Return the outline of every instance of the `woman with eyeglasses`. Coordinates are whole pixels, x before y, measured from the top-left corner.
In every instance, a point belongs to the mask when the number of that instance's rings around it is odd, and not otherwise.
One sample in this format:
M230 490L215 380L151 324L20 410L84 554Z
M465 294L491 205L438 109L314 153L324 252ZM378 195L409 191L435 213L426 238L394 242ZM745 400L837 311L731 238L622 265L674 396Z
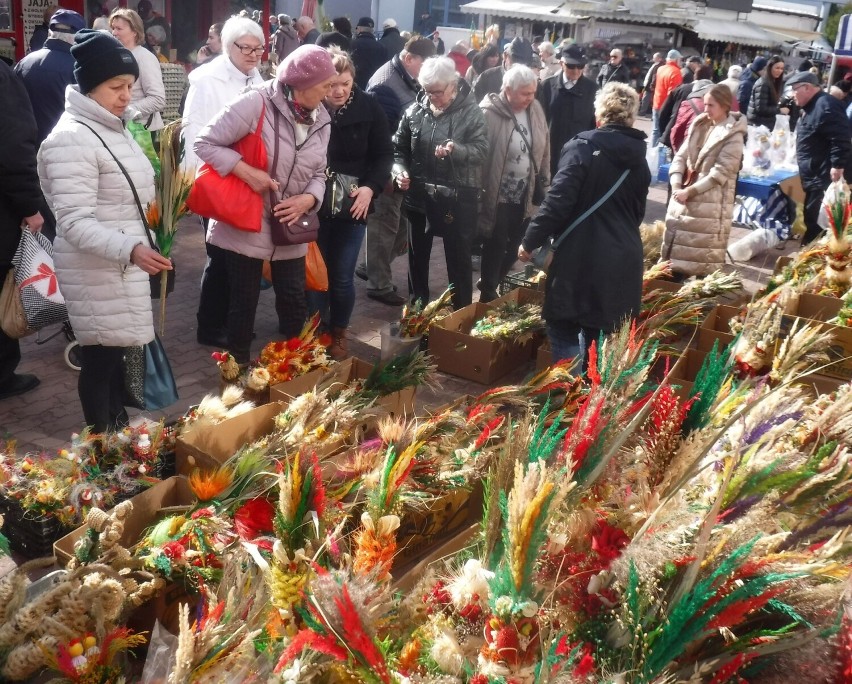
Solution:
M403 116L394 139L394 181L406 193L404 201L410 224L408 252L409 260L409 289L411 301L429 302L429 266L434 235L443 238L449 283L453 286L453 304L456 309L472 303L471 245L475 229L481 180L481 168L488 150L486 122L467 82L457 75L454 62L445 56L425 59L418 78L423 90Z
M326 157L330 133L330 116L322 104L337 73L329 52L317 45L304 45L292 52L279 67L276 78L253 88L229 103L199 132L194 145L196 155L211 165L220 176L234 174L262 197L264 206L260 232L246 232L218 220L211 220L207 233L208 254L213 272L225 274L228 302L224 346L240 364L247 364L251 357L251 344L264 259L270 261L280 334L288 338L298 335L306 319L305 268L306 244L276 246L272 239L272 226L275 221L293 226L306 214L317 213L324 197ZM248 165L231 146L259 127L268 158L266 168L261 169ZM201 289L222 285L205 279ZM202 291L202 303L210 293Z
M160 63L156 56L145 47L145 31L142 19L136 11L128 8L116 8L110 16L109 21L112 34L126 49L130 50L139 67L139 77L133 85L130 105L127 110L125 117L143 126L151 133L163 128L161 113L166 104L165 91Z
M185 142L185 163L187 168L193 169L201 165L193 150L194 143L201 129L230 102L251 86L263 84L263 80L257 68L264 48L264 37L261 27L254 21L241 17L232 17L221 27L222 49L223 53L206 64L195 69L189 75L190 86L184 110L182 134ZM222 347L227 346L226 325L228 306L227 274L215 272L216 263L208 259L202 279L201 297L197 317L197 341L201 344ZM205 230L209 219L202 216Z

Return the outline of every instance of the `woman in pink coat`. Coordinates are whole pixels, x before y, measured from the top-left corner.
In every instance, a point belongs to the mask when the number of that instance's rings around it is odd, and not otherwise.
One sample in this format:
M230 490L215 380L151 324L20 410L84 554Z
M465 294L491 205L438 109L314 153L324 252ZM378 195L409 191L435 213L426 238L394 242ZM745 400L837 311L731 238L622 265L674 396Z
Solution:
M263 197L264 207L261 230L257 233L243 231L220 221L212 220L207 235L210 260L220 260L228 281L227 348L241 365L248 363L263 264L264 260L270 260L280 332L285 337L297 336L306 319L305 280L306 244L277 246L272 243L271 226L274 221L293 224L304 214L317 212L324 196L326 155L330 131L330 117L322 104L337 74L328 51L314 45L305 45L292 52L279 67L277 78L253 89L230 103L199 133L194 145L195 154L223 176L233 173ZM267 169L258 169L247 164L231 146L257 128L262 115L264 119L261 132L268 156ZM276 136L278 153L275 161Z

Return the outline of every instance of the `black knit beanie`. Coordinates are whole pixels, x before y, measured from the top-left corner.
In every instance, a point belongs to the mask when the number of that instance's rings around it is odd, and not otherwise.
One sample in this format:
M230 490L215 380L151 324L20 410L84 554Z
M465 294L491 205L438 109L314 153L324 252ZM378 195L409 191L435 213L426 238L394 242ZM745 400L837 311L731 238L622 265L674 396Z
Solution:
M102 83L117 76L128 74L139 78L139 68L134 56L113 36L98 30L82 29L75 34L75 43L71 48L71 54L75 58L74 75L82 93L87 94Z

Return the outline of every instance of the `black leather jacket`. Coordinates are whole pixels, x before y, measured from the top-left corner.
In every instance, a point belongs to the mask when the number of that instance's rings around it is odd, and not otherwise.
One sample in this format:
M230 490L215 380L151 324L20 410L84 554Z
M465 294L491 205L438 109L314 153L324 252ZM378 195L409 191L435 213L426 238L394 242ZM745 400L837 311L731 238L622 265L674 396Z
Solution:
M428 98L423 91L404 114L394 138L394 176L406 170L411 178L411 185L405 197L405 207L422 212L426 182L462 189L477 190L481 187L481 166L486 158L488 143L486 121L465 80L459 79L459 91L455 99L441 116L436 116L430 108ZM455 145L450 157L440 158L435 157L435 147L451 139Z

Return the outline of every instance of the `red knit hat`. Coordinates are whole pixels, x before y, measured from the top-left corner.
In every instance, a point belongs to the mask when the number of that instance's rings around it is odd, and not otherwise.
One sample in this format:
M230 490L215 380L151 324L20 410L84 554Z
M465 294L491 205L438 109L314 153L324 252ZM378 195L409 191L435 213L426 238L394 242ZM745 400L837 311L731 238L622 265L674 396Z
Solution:
M337 75L331 56L327 50L317 45L302 45L285 58L278 70L277 77L279 82L298 90L307 90Z

